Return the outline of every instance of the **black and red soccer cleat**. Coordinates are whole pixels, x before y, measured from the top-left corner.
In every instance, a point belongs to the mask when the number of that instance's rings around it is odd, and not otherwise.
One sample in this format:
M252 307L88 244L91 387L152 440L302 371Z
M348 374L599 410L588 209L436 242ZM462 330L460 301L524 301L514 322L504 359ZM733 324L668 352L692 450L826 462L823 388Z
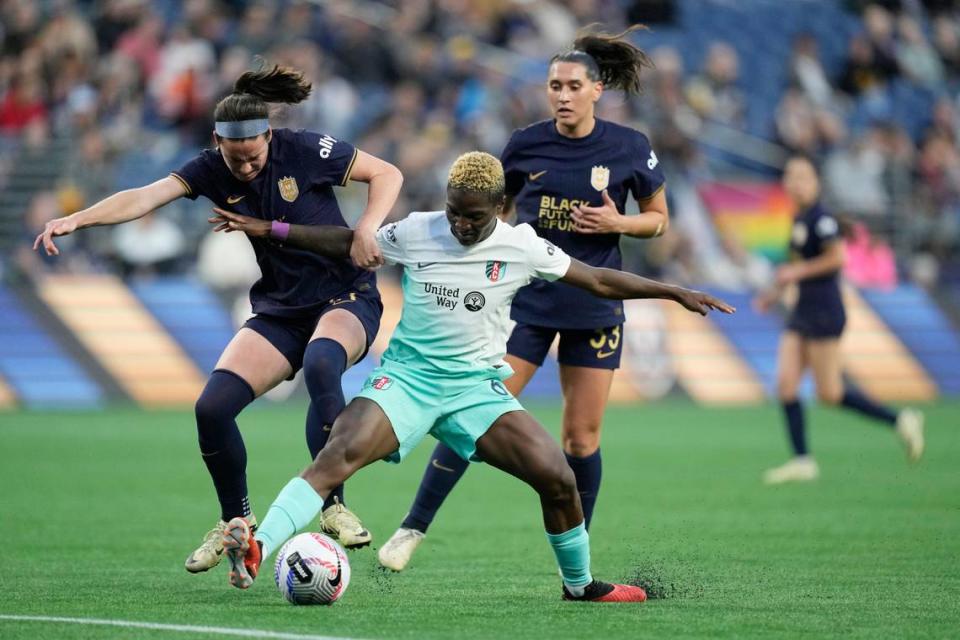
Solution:
M229 573L229 580L231 585L240 589L247 589L252 585L256 577L262 560L261 543L253 538L253 532L249 524L244 518L236 517L229 521L223 534L223 546L231 566Z
M573 601L596 602L644 602L647 598L647 594L643 588L635 586L608 583L594 580L584 588L583 596L573 596L564 585L563 590L563 599Z

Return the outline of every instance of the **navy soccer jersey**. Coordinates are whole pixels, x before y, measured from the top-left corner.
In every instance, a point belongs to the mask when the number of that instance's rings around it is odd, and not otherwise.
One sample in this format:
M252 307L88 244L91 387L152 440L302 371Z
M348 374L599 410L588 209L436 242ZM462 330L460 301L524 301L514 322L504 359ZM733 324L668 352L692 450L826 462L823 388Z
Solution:
M814 278L801 280L798 284L799 294L796 306L788 323L789 327L808 337L833 337L841 334L845 321L845 317L839 283L839 270ZM821 207L818 203L796 216L792 228L789 248L792 260L808 260L822 255L830 243L840 241L840 233L838 221Z
M618 234L583 234L573 230L572 207L576 205L602 206L601 192L606 189L620 212L624 212L629 194L642 203L654 196L665 184L657 158L644 134L632 129L597 118L593 131L587 136L575 139L562 136L557 130L553 120L539 122L514 132L502 154L507 194L514 197L519 223L529 223L540 236L552 242L572 257L592 266L620 269L622 264ZM583 290L560 282L535 281L519 291L512 305L511 317L518 322L561 329L592 329L617 325L624 321L622 302L598 298Z
M203 195L221 208L252 217L295 224L347 226L333 192L333 186L345 186L358 153L353 146L329 136L302 130L274 129L265 166L251 182L243 182L233 177L218 150L206 150L171 174L185 185L190 200ZM268 239L250 239L263 277L251 287L250 297L254 312L284 317L303 317L312 315L331 300L349 290L361 292L375 289L376 281L373 273L357 267L349 260L330 259L310 252L288 247Z

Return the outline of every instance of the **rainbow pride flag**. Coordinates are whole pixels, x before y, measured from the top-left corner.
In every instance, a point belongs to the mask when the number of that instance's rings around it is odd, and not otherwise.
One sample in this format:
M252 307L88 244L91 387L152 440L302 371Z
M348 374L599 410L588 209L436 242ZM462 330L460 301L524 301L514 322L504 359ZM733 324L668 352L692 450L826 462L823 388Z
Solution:
M779 183L752 183L705 183L699 187L699 194L710 212L716 227L721 236L734 238L750 252L761 254L774 261L785 260L793 216L793 207Z

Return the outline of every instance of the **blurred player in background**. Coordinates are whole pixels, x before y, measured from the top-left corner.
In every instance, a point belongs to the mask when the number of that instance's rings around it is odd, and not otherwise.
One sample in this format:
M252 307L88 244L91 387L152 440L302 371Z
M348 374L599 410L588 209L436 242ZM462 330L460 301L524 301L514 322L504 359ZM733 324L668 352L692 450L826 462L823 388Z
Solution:
M712 308L731 314L734 309L707 294L667 285L616 270L592 267L572 258L524 223L514 227L498 219L504 207L504 175L499 161L488 153L472 152L458 158L449 173L446 211L413 213L403 221L383 227L376 236L386 260L404 266L402 315L381 363L334 424L329 444L299 478L292 479L278 495L254 540L246 520L236 517L229 524L223 540L231 564L230 583L242 589L250 587L263 559L312 519L330 491L360 469L382 458L399 463L429 432L464 460L479 459L526 482L539 494L547 536L561 569L563 599L600 602L639 602L647 599L643 588L595 581L591 576L589 542L575 478L556 442L501 383L513 373L505 360L509 307L518 290L536 278L558 280L609 299L665 298L704 315ZM333 257L346 256L352 241L350 229L297 225L290 230L288 242ZM259 239L277 236L268 222L221 211L212 220L219 230L240 230ZM501 264L500 278L490 278L490 263Z
M652 66L645 53L625 39L638 25L618 35L592 34L578 36L571 48L551 58L546 87L553 118L515 131L501 155L506 178L506 214L516 211L517 221L530 224L538 233L575 258L594 267L621 268L620 234L643 238L660 236L668 227L668 206L660 164L644 133L595 117L595 105L607 88L639 93L641 69ZM567 461L574 471L588 529L601 483L600 431L614 372L619 366L622 349L623 304L618 300L602 299L567 283L536 280L517 294L510 316L516 323L507 345L506 360L516 373L504 383L513 395L519 395L544 361L551 345L559 332L559 366L564 405L561 440ZM378 554L381 565L397 571L405 567L445 499L469 465L441 442L435 449L407 517ZM496 283L507 266L493 260L487 269L487 278ZM640 215L624 216L629 194L639 203Z
M894 428L905 446L908 458L915 462L921 457L924 448L923 417L919 411L904 409L898 413L869 399L856 389L845 385L842 376L840 341L846 319L839 282L845 259L845 253L838 223L820 204L820 184L816 169L808 158L795 156L786 163L782 184L797 211L791 233L790 246L791 262L778 268L776 285L755 300L758 310L765 311L779 299L784 287L797 284L798 297L779 345L777 381L779 398L783 407L789 439L794 456L789 462L765 472L764 481L769 484L814 480L819 476L819 469L807 446L804 412L798 398L798 387L807 368L813 373L818 399L825 404L843 406Z
M363 357L378 331L382 306L372 270L383 262L374 234L394 204L403 180L397 168L328 135L269 127L269 103L299 103L310 95L311 87L295 69L277 67L243 74L235 83L233 92L215 106L214 150L206 150L167 177L146 186L117 193L84 210L48 223L33 245L54 256L59 252L52 239L89 226L126 223L181 197L195 199L202 194L218 206L285 225L289 222L346 226L332 188L353 180L369 184L367 206L356 227L349 255L336 260L260 240L251 240L262 275L249 291L255 315L236 334L222 354L195 407L201 454L213 481L221 507L220 521L184 563L188 572L206 571L221 562L223 528L233 517L246 517L255 525L248 499L245 445L234 418L256 398L302 369L311 400L306 421L306 437L311 459L324 447L334 420L345 405L340 378L345 369ZM372 538L356 516L344 507L342 485L330 492L320 527L349 547L367 546Z

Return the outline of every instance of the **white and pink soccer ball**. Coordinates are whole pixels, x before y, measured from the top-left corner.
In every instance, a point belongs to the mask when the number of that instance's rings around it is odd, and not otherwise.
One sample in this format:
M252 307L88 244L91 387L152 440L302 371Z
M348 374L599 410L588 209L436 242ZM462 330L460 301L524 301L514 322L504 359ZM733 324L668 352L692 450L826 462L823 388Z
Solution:
M280 592L291 603L297 605L331 604L339 599L347 589L351 574L350 566L345 552L339 544L327 536L320 533L309 532L299 534L286 542L277 554L275 566L275 581Z

